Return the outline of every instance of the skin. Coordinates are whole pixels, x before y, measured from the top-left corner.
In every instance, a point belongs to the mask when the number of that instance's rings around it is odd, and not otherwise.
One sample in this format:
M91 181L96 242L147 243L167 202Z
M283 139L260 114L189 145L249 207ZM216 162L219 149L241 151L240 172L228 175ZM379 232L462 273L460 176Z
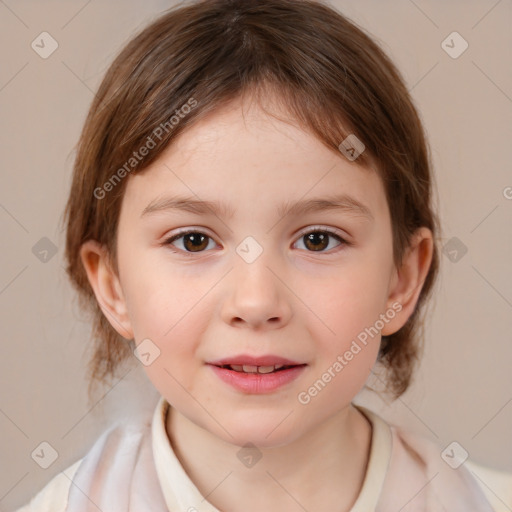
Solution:
M393 266L391 220L383 186L375 170L360 167L298 127L290 117L286 123L268 115L257 104L235 101L189 128L144 172L129 177L121 209L118 233L118 275L110 268L105 250L92 240L82 246L81 256L97 300L114 328L124 337L138 343L149 337L161 353L145 370L152 383L172 406L165 428L178 458L195 485L221 511L258 511L349 510L359 494L367 467L371 437L371 424L350 402L364 385L378 355L380 336L375 336L306 406L298 402L297 395L306 390L347 350L357 335L398 302L402 308L382 329L381 335L391 335L403 326L413 311L432 258L432 233L426 228L419 229L399 271ZM242 353L256 355L275 354L309 365L296 380L269 394L259 395L237 391L219 379L205 362ZM279 217L276 209L284 202L326 196L343 191L367 205L374 219L343 211L325 211ZM169 210L140 215L151 202L171 193L224 202L233 210L233 218ZM313 225L338 230L349 246L330 236L328 242L308 244L304 237ZM262 247L263 253L250 264L238 255L235 248L249 235ZM180 228L195 228L209 237L197 252L187 236L165 243ZM262 457L251 469L242 464L236 454L248 441L257 446Z

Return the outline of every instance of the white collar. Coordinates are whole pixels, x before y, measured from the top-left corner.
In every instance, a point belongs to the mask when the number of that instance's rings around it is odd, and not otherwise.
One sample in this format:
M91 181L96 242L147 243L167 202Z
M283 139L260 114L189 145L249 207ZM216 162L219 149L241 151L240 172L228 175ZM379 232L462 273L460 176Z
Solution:
M152 447L157 472L164 497L169 510L197 510L197 512L220 512L203 497L195 485L190 479L175 454L166 432L166 417L170 406L165 399L161 396L154 413L152 423ZM375 413L361 406L353 404L369 421L372 426L372 434L369 460L361 491L350 512L366 512L375 510L380 496L391 458L392 446L392 435L389 425Z

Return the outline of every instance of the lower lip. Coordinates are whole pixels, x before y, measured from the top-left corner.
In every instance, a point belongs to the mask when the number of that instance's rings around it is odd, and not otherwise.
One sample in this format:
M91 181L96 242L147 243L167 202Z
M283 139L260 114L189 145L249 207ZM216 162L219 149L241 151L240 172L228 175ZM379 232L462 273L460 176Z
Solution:
M221 380L232 386L236 389L247 393L258 394L270 393L287 384L296 379L304 370L307 365L296 366L283 370L266 374L254 373L245 373L219 367L213 365L209 365Z

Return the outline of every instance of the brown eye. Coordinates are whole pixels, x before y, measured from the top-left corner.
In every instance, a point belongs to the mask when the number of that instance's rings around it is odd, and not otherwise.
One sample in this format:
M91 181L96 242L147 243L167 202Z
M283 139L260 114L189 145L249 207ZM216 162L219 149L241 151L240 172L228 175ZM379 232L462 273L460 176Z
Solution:
M196 231L188 231L190 232L181 233L170 238L163 244L177 246L173 243L182 239L182 244L183 248L178 247L178 251L177 252L193 253L198 252L203 252L208 246L208 242L213 240L207 235L203 233Z
M316 251L324 250L328 245L329 239L329 235L319 232L313 232L304 236L305 244L307 248Z
M326 249L329 247L331 239L336 239L339 243L333 247L341 245L348 245L348 243L338 235L328 230L323 230L317 229L305 234L300 237L299 240L302 240L306 249L310 252L326 252Z
M197 233L192 233L190 234L184 235L184 245L186 249L192 252L200 251L208 245L205 241L209 238L203 234Z

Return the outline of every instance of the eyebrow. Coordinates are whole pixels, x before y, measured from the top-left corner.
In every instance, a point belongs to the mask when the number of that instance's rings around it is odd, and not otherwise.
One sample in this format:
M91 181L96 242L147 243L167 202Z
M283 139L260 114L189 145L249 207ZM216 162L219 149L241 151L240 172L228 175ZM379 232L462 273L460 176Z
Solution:
M315 212L334 210L342 211L353 215L360 216L369 220L374 220L372 212L368 207L353 197L346 194L337 195L292 202L288 201L277 208L277 213L280 218L290 215L297 215ZM218 216L230 219L234 216L234 210L229 206L223 203L217 201L199 200L191 196L171 196L152 201L142 212L141 218L148 215L159 212L176 210L183 211L199 215L203 215L214 214Z

